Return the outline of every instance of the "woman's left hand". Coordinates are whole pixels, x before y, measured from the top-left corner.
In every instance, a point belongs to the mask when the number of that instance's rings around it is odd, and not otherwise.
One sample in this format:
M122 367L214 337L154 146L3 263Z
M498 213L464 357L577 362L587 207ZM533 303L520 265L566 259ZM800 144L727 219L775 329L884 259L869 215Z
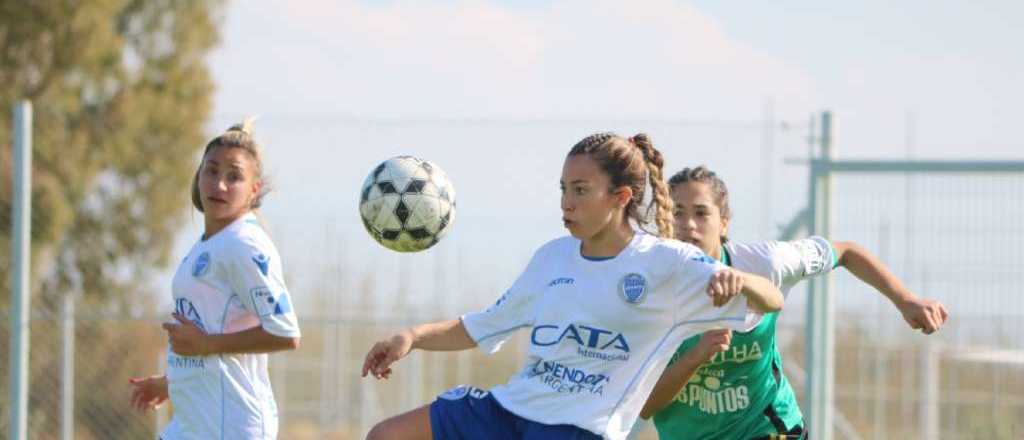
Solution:
M743 276L739 273L731 269L723 269L713 274L708 283L707 292L712 298L714 306L720 307L726 304L734 297L740 294L744 284Z
M168 333L168 337L171 348L174 353L184 356L200 356L210 354L208 339L208 334L190 320L178 314L173 314L173 316L179 323L165 323L161 326Z
M943 304L936 300L919 298L915 295L910 295L910 298L902 302L898 303L897 307L911 328L920 330L925 334L931 334L937 331L945 323L949 316L948 312Z

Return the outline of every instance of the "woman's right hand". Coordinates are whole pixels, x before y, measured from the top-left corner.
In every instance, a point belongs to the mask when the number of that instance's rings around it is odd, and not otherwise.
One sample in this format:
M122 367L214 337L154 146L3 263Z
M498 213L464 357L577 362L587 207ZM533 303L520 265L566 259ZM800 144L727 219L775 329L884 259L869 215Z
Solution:
M155 375L153 376L138 378L130 378L129 381L133 388L131 399L131 405L141 411L159 408L169 397L168 386L166 376L162 375Z
M405 356L411 351L414 340L414 333L410 330L404 330L385 340L380 341L375 344L367 354L362 370L362 377L366 377L368 373L373 375L376 379L385 379L389 378L392 372L390 367L392 364Z
M716 354L728 350L731 342L732 332L730 329L715 329L704 332L695 348L698 350L704 360L710 360Z

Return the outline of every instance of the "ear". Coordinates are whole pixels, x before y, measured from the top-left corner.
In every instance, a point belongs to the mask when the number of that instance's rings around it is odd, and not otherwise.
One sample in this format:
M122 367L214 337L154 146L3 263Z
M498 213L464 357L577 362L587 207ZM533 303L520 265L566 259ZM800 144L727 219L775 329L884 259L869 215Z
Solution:
M728 236L728 230L730 219L728 218L722 217L721 220L722 226L721 231L721 235L724 236Z
M254 179L252 186L252 191L250 195L250 202L256 198L259 194L262 187L263 183L261 179Z
M633 197L633 193L631 188L627 186L623 186L616 189L614 196L617 204L619 208L624 208L630 201Z

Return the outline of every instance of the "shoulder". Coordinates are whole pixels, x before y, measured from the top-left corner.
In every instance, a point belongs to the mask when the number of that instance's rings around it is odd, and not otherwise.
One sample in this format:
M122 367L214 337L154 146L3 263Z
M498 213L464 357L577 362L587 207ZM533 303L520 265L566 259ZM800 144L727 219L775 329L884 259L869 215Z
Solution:
M549 241L539 247L534 254L534 258L556 258L563 257L569 254L574 250L579 248L579 240L571 236L564 236Z
M693 258L698 258L705 255L701 250L692 244L683 242L675 239L668 239L655 236L649 234L645 234L635 243L636 251L640 253L647 253L659 258L669 258L673 257L686 259Z
M253 218L244 222L228 231L221 244L222 252L232 259L247 260L254 258L264 258L272 256L276 258L277 250L269 236L260 224Z
M635 242L635 256L642 259L643 264L652 275L670 276L670 274L687 274L691 275L705 273L704 269L713 270L718 263L704 253L696 246L673 239L666 239L648 235Z

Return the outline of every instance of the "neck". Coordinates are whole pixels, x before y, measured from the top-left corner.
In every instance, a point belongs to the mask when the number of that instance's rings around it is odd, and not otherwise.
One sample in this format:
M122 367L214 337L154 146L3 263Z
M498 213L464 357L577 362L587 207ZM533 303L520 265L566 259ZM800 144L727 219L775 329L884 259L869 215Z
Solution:
M628 223L621 223L599 232L589 239L582 242L581 251L582 255L589 257L609 257L618 255L629 243L632 239L635 233Z
M721 260L722 256L722 245L719 241L712 246L709 246L709 249L702 249L703 252L710 257L716 260Z
M214 219L209 217L205 217L204 222L204 229L203 240L208 239L222 230L232 223L246 214L246 212L233 217L224 219Z

